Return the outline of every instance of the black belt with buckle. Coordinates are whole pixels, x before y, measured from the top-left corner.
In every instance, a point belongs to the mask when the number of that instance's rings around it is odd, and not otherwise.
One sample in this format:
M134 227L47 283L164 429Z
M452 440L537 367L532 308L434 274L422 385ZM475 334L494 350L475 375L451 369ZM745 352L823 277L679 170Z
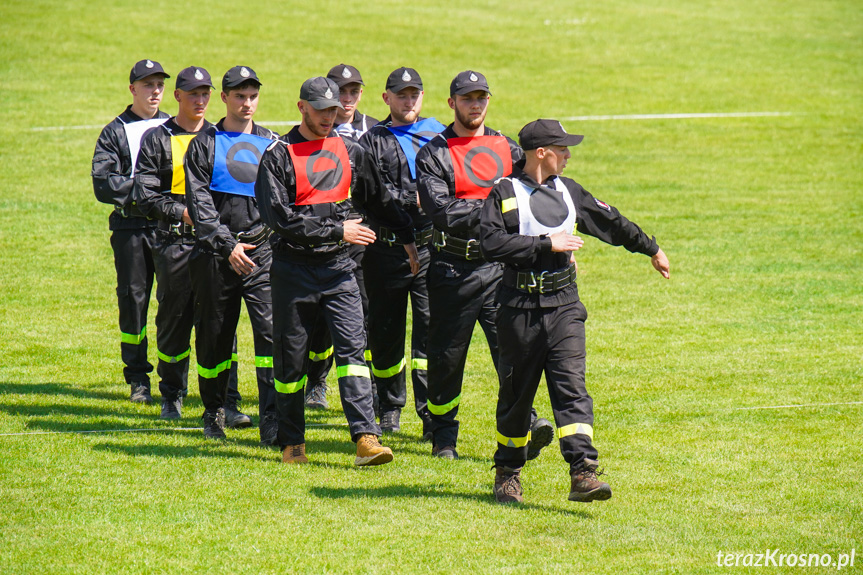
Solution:
M158 227L160 231L168 235L181 237L185 236L187 237L194 236L195 229L194 226L181 221L170 224L164 222L160 222Z
M390 247L394 245L405 245L402 241L398 239L394 232L385 226L380 226L380 232L377 240L388 244ZM421 230L414 230L414 240L417 246L420 247L430 242L433 235L433 228L430 226Z
M566 268L557 272L545 271L538 273L534 271L518 272L509 268L505 269L502 280L505 285L529 293L547 294L559 291L575 283L576 277L576 267L574 263Z
M475 239L465 239L454 237L434 228L433 233L433 247L439 251L442 251L459 256L468 261L484 261L480 248L479 240Z
M257 247L265 243L272 234L272 230L266 225L263 224L250 230L233 233L234 237L241 243L245 243L253 245Z

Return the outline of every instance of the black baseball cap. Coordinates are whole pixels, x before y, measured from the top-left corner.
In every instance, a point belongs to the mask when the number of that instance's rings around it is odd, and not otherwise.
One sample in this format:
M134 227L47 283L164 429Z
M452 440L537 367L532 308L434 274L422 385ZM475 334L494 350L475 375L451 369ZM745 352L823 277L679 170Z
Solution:
M339 86L332 79L325 77L314 77L305 81L301 86L299 98L309 102L312 107L318 110L334 107L338 107L344 109L339 100Z
M519 145L525 150L533 150L539 148L553 145L562 146L575 146L582 142L584 135L568 134L559 121L547 119L539 119L525 125L519 133Z
M339 88L351 83L358 83L365 86L360 73L355 67L348 65L342 63L330 69L327 75L327 77L335 82Z
M228 70L225 74L222 80L222 91L226 92L230 89L250 80L258 84L258 86L263 85L252 68L245 66L235 66Z
M136 62L130 73L130 84L131 84L148 76L156 74L160 74L167 78L172 77L166 73L160 63L147 59Z
M193 66L184 69L177 75L175 88L179 90L188 91L205 86L213 88L211 77L206 69Z
M412 68L402 67L393 71L388 77L386 83L386 90L392 91L393 93L397 93L409 87L413 87L423 91L422 79L416 70Z
M475 91L484 91L491 94L486 78L481 73L470 70L459 73L453 80L450 89L450 96L465 94Z

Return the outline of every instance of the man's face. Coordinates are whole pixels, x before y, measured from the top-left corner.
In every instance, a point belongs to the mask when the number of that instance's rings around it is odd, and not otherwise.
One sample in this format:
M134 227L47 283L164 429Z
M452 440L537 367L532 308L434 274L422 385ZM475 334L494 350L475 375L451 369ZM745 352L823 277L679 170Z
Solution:
M489 93L484 91L478 90L461 95L457 94L454 98L449 98L448 103L455 113L455 120L466 129L475 130L482 126L485 118L490 97Z
M160 105L164 91L165 79L163 75L159 74L155 74L136 81L130 85L130 90L133 95L133 100L137 108L143 109L149 111L151 115L155 114Z
M316 109L307 102L302 100L298 102L298 108L302 115L302 121L308 131L315 135L318 138L327 138L334 128L336 120L337 112L339 108L335 106L319 110Z
M416 122L421 111L424 92L414 87L408 87L396 93L388 90L382 95L385 102L390 108L390 113L393 120L401 124L411 124Z
M558 175L562 174L571 155L568 147L564 146L553 145L539 149L544 151L544 156L541 160L541 165L544 171L549 174Z
M340 123L344 123L351 120L361 99L362 93L362 85L358 83L354 82L340 87L339 94L339 98L340 102L344 108L344 111L338 109L338 115Z
M228 92L222 92L221 97L226 106L227 115L237 122L245 122L251 120L257 109L259 92L259 88L250 86L239 89L232 89Z
M211 94L210 88L206 86L202 86L189 91L179 90L175 90L174 95L179 105L177 115L192 120L198 121L204 118L207 109Z

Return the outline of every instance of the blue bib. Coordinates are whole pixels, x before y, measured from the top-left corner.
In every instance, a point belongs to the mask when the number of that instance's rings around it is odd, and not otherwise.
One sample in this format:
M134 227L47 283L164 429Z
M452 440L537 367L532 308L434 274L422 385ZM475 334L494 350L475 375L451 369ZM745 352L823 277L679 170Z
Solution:
M387 126L388 130L395 136L406 158L412 178L416 179L416 169L415 165L417 153L421 148L438 134L446 128L434 118L427 118L410 125L397 127Z
M268 146L272 143L270 139L250 134L227 132L216 132L215 141L216 145L215 150L213 173L210 188L215 191L244 196L254 197L254 186L261 157Z

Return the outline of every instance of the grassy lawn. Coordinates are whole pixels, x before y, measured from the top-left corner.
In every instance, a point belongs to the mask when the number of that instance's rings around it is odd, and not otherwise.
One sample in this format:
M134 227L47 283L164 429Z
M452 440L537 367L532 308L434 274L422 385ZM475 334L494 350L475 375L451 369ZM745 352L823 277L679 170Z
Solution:
M451 573L718 573L748 569L717 566L717 553L857 553L854 573L863 563L863 487L860 479L863 367L863 6L852 1L609 1L377 3L212 3L100 1L91 4L5 0L0 33L0 263L0 573ZM426 114L449 123L448 86L455 73L471 67L487 74L493 94L487 124L512 136L536 117L561 118L569 131L586 135L565 173L655 235L672 262L672 280L664 282L646 259L588 238L579 255L579 288L588 311L588 387L596 402L596 445L615 495L608 503L568 503L569 476L555 444L524 469L525 506L499 507L492 497L496 379L480 329L476 332L467 367L457 462L433 459L416 415L405 413L402 434L385 438L397 459L383 468L357 469L336 392L330 391L330 411L307 414L310 466L282 468L277 451L258 448L256 428L231 432L223 445L203 441L196 384L179 423L158 420L158 407L131 404L122 377L107 207L93 199L89 165L98 131L131 101L124 81L133 62L156 58L173 74L188 65L205 66L216 79L236 63L252 66L264 82L257 120L282 132L299 117L295 105L301 82L343 61L359 67L367 84L361 110L381 119L386 113L379 96L388 73L400 65L415 67L424 77ZM240 388L252 413L257 405L251 333L245 314L240 325ZM763 116L601 120L599 115L775 113ZM766 572L824 572L838 569L777 566ZM547 393L541 388L536 408L550 418ZM224 107L216 96L208 119L220 119ZM162 109L177 111L170 92Z

